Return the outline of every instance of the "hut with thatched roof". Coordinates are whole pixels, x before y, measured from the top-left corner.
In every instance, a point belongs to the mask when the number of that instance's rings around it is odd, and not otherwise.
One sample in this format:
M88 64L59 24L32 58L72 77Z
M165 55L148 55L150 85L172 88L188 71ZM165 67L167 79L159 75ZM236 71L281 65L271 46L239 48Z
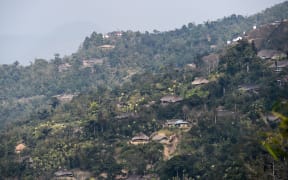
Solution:
M143 133L140 133L138 134L131 139L130 143L136 145L141 144L145 144L149 142L149 137Z
M198 77L196 78L195 79L192 83L192 85L198 85L210 83L208 82L210 81L202 77Z

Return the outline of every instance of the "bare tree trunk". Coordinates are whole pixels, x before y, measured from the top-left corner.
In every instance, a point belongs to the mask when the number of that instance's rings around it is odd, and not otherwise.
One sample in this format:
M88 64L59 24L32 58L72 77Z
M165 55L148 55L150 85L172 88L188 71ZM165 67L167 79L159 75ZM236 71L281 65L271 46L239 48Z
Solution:
M273 180L277 179L275 177L275 166L274 161L273 159L272 168L272 172Z

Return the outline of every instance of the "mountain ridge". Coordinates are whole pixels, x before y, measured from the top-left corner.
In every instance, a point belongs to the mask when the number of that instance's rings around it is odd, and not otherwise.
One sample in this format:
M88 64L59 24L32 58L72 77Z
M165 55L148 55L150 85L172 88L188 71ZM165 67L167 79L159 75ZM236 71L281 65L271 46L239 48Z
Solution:
M271 114L274 102L287 100L287 48L287 42L281 38L286 36L287 21L281 21L283 28L269 36L270 29L266 30L265 26L276 22L268 20L269 24L258 26L244 38L243 31L246 26L252 29L249 23L244 24L245 18L237 15L226 18L221 22L209 22L197 26L192 24L170 32L143 33L128 31L112 32L106 36L95 32L85 40L78 52L62 58L57 53L52 61L37 59L31 66L23 67L16 62L12 65L1 65L1 121L9 122L0 132L0 170L1 178L55 178L79 178L82 173L86 178L111 179L127 179L134 176L149 179L194 178L215 179L269 179L272 172L276 178L288 177L285 162L273 160L259 142L265 141L265 137L258 135L276 131L279 124L278 118ZM261 27L265 30L261 37L264 41L271 40L269 46L256 46L253 32L261 32ZM261 55L260 50L274 49L273 53ZM241 36L242 38L228 45L226 41ZM281 7L288 8L286 1ZM223 30L222 26L232 23ZM244 28L235 26L242 23Z

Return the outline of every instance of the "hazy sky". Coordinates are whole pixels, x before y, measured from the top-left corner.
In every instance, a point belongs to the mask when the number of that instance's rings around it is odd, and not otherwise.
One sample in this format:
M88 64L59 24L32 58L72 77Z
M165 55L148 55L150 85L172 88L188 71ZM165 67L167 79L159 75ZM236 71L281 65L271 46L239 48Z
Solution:
M81 42L94 31L103 33L116 30L128 30L151 31L155 29L162 31L172 30L190 22L199 23L209 20L215 20L233 14L240 14L246 16L259 12L273 5L285 1L283 0L0 0L0 64L10 64L16 61L16 60L25 65L37 58L51 59L56 52L62 55L69 55L77 50Z

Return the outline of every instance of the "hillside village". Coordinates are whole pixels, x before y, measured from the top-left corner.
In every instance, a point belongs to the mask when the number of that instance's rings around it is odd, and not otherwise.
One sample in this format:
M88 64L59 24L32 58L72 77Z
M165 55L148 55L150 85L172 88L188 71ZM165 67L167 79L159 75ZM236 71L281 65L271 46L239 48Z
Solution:
M288 53L287 37L288 20L271 15L272 11L278 12L278 5L257 15L246 18L234 15L224 19L200 25L189 24L173 31L146 33L127 31L117 31L105 34L93 32L90 37L87 37L78 51L70 56L61 58L57 53L51 61L37 59L31 66L23 67L16 63L12 65L1 65L2 74L0 96L2 123L6 125L0 132L0 179L95 179L246 179L283 179L287 178L287 143L276 138L286 138L281 132L286 128L285 123L287 119ZM256 17L264 23L255 25ZM288 8L288 2L279 6ZM223 29L228 31L223 34Z

